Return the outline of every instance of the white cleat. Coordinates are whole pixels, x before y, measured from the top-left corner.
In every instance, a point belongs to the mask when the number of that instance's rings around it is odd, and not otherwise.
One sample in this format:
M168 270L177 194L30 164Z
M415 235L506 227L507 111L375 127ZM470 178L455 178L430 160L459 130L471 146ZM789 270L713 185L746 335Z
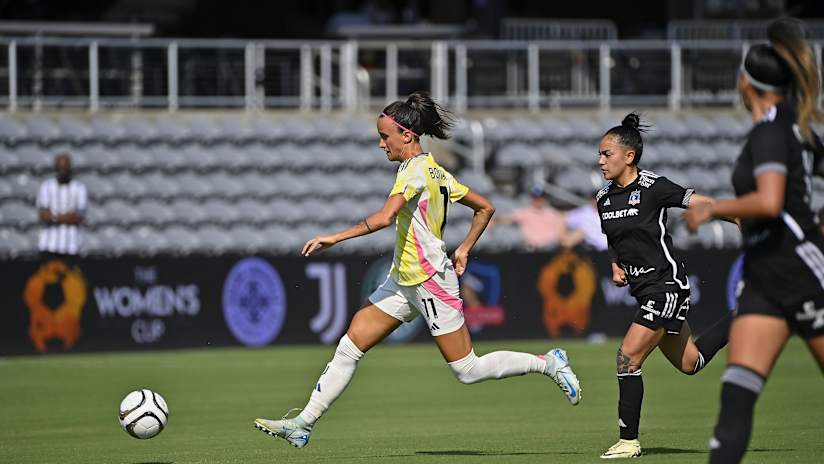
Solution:
M621 459L641 457L642 451L640 443L638 439L630 440L619 439L619 441L600 456L601 459Z
M297 448L302 448L308 444L312 430L312 426L303 426L297 423L295 419L287 419L285 415L281 420L273 420L258 418L254 420L254 427L274 437L283 438L293 446Z
M546 353L545 358L547 365L545 374L552 378L565 394L570 403L574 406L580 402L582 395L582 391L577 377L571 368L568 357L564 349L556 348Z

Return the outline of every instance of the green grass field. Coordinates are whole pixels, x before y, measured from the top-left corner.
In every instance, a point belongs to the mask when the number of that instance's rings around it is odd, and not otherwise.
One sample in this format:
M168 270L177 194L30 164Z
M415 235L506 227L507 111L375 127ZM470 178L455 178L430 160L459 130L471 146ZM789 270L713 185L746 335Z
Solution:
M615 339L599 345L575 341L560 342L569 352L584 389L583 404L571 408L551 380L537 375L467 386L456 382L433 345L382 346L366 355L351 386L315 429L310 446L299 451L252 428L252 420L259 416L278 417L291 407L302 407L313 384L331 354L332 347L275 347L261 350L217 349L148 353L83 354L0 359L0 463L291 463L295 462L390 463L468 462L472 463L599 462L598 455L616 440L617 383L614 374ZM756 427L745 463L821 463L824 457L824 381L803 344L793 339L783 355L757 407ZM675 371L658 352L644 366L645 398L641 427L645 463L707 462L707 442L718 411L719 381L724 362L723 352L700 376L688 377ZM127 392L140 386L155 389L167 398L171 412L168 428L154 439L142 441L131 438L118 427L117 404ZM549 344L542 342L500 342L478 344L476 351L508 349L543 352Z

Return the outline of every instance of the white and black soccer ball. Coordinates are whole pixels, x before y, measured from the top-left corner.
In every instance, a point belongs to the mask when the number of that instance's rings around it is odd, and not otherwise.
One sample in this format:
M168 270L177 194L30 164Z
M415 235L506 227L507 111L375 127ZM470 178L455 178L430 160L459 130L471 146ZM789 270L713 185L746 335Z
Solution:
M159 434L166 427L169 411L167 404L161 395L148 389L143 389L130 392L121 402L119 413L119 421L124 430L134 438L143 439L149 439Z

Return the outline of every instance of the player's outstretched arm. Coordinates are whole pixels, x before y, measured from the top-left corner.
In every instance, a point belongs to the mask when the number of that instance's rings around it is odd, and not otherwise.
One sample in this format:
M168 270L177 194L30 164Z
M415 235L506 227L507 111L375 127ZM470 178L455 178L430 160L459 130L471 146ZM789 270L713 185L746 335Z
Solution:
M456 273L460 276L465 270L469 254L489 223L495 211L495 209L491 202L485 197L470 190L465 196L457 201L460 203L473 209L475 213L473 217L472 224L466 237L455 251L452 258Z
M714 218L743 218L747 217L774 218L778 217L783 207L786 184L786 174L779 172L769 171L756 175L756 191L741 196L735 199L725 200L715 200L711 203L691 204L684 216L689 230L695 232L700 225Z
M345 230L335 234L318 236L306 242L302 250L302 255L307 256L322 251L331 247L337 243L352 238L369 234L387 227L393 223L399 211L407 203L402 194L394 194L389 197L381 209L357 224Z

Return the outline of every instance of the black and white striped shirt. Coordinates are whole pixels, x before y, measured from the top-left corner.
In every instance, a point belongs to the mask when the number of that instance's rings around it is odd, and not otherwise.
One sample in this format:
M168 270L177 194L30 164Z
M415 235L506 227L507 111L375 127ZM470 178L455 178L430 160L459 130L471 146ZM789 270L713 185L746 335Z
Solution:
M74 212L82 215L85 211L87 206L87 191L84 184L76 180L72 180L65 184L61 184L53 178L45 181L41 184L37 199L37 208L42 209L49 209L52 215L56 215ZM79 225L57 224L45 224L41 230L38 247L40 251L73 255L78 254L82 239Z

